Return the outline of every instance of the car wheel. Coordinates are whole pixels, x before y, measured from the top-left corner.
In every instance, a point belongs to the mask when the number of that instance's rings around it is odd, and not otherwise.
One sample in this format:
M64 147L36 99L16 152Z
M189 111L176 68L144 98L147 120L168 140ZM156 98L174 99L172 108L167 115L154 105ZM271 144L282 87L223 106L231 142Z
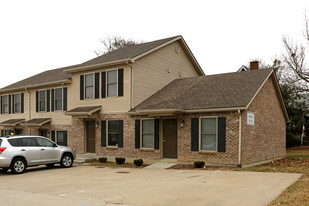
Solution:
M61 164L61 167L67 168L72 166L73 164L73 160L74 162L72 155L68 154L64 154L61 159L60 166Z
M0 171L1 173L5 173L10 169L8 168L2 168Z
M45 165L49 168L53 168L55 164L53 163L51 164L47 164Z
M25 172L26 168L26 163L24 159L20 158L15 158L17 159L14 159L11 165L11 171L16 174L20 174Z

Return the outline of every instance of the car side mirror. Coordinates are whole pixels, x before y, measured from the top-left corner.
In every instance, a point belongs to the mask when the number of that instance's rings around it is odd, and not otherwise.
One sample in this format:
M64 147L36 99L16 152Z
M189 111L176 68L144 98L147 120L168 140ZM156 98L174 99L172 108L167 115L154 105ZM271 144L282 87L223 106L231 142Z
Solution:
M57 147L57 143L56 145L54 142L53 147Z

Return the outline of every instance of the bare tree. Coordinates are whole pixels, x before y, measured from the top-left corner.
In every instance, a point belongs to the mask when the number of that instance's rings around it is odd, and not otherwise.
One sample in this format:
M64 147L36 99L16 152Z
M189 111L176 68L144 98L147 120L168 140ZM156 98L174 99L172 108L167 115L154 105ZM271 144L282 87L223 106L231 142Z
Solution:
M305 27L304 36L306 40L308 43L308 45L301 44L297 43L295 43L290 39L286 36L283 37L283 41L285 49L285 53L283 55L283 60L286 65L286 69L290 70L288 77L287 75L287 81L291 84L293 84L298 91L299 92L309 92L309 68L307 64L306 66L306 48L309 44L309 18L308 20L306 13L305 15Z
M140 41L138 42L131 39L124 39L123 37L117 36L116 35L112 36L108 35L105 39L101 39L100 42L101 42L103 46L103 50L98 50L93 52L98 56L100 56L107 53L117 49L121 48L138 44L143 43L143 41Z

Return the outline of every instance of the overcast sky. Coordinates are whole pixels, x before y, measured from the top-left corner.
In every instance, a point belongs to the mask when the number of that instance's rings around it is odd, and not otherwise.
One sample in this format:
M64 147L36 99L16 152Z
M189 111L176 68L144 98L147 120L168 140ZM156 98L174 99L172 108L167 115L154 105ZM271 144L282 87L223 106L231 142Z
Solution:
M43 71L81 63L95 57L93 50L101 49L100 39L104 39L108 35L117 35L135 40L151 41L177 35L182 35L206 74L212 74L236 71L242 64L246 65L251 60L260 59L270 64L275 56L279 57L284 50L282 42L282 36L287 35L296 40L301 41L304 24L304 14L306 9L309 14L309 0L280 0L246 0L242 1L236 0L209 1L203 0L186 1L160 0L119 0L115 1L93 0L86 1L76 0L37 0L0 1L0 66L1 72L0 88L8 85Z

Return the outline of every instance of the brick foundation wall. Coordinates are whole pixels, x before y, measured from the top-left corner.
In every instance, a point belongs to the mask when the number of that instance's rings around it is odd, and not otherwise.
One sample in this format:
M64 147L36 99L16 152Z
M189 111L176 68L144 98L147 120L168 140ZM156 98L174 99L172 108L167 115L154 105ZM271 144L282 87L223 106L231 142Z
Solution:
M286 139L285 135L286 131L286 123L278 100L274 85L271 78L267 80L267 81L247 110L255 113L255 126L247 126L247 112L242 113L242 164L244 165L254 163L271 159L281 157L286 155Z

